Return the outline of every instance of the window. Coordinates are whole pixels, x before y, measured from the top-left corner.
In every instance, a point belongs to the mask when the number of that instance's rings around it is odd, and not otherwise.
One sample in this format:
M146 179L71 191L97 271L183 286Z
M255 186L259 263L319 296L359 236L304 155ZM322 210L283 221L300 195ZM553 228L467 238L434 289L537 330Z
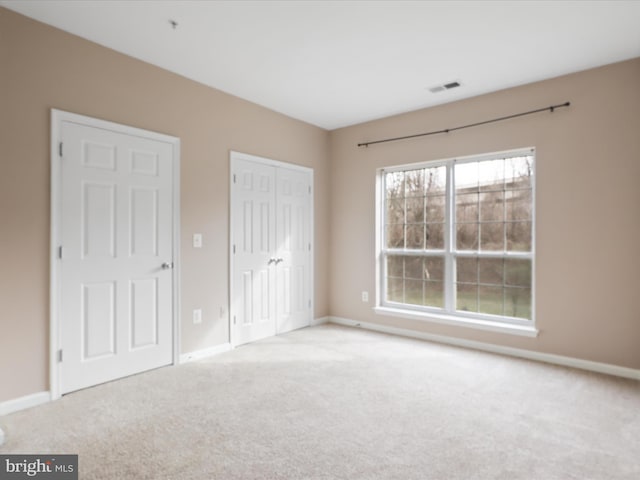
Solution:
M529 326L533 326L534 194L534 150L528 150L389 168L380 170L379 264L378 269L380 281L378 305L384 309L423 315L426 319L435 315L455 322Z

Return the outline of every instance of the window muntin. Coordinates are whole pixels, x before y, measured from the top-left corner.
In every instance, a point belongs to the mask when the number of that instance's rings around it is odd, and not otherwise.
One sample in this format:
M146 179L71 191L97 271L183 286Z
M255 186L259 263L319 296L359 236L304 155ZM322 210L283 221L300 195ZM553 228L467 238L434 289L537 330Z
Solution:
M533 149L481 157L461 159L386 169L381 172L382 196L382 245L380 259L382 306L489 319L507 322L529 324L533 322L533 250L534 158Z

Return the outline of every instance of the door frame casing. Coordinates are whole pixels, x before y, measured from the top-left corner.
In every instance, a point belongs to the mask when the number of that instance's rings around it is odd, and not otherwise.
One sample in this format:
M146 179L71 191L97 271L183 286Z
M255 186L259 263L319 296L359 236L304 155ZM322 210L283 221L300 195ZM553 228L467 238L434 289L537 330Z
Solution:
M172 165L173 169L172 196L172 254L174 267L172 271L172 364L176 365L179 361L180 327L180 139L177 137L112 122L56 109L51 109L51 118L50 156L51 162L50 229L50 247L49 354L49 388L52 401L61 398L61 392L58 353L61 343L60 301L61 283L61 273L59 251L61 246L62 180L62 157L60 153L60 145L62 141L62 123L67 122L167 143L172 146Z
M315 190L314 185L314 172L313 168L281 161L230 150L229 155L229 278L228 282L229 288L228 310L229 314L228 318L229 342L233 349L236 345L235 330L233 327L233 316L234 312L233 299L234 251L233 214L234 210L233 179L234 172L233 165L235 159L245 160L274 167L303 171L310 175L310 194L309 203L310 217L309 222L310 260L309 277L310 299L311 303L310 310L310 326L313 321L315 308L315 275L314 271L315 255L315 243L314 230L315 224L314 220L315 216L314 199ZM277 329L277 318L276 321L276 335L278 334Z

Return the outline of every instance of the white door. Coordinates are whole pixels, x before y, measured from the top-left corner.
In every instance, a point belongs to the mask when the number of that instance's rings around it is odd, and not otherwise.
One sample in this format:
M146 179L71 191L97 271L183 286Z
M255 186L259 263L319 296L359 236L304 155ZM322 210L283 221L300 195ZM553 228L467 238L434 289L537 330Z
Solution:
M275 247L275 168L242 159L237 159L233 164L233 176L232 191L233 199L231 212L234 243L233 262L234 267L232 283L232 319L235 329L234 345L238 345L275 335L276 331L275 302L275 260L273 254Z
M277 301L277 332L282 333L310 325L311 294L310 290L310 255L311 251L310 232L310 201L311 193L310 174L305 171L282 168L277 168L277 193L276 197L277 211L276 218L277 228L276 243L277 247L276 268L277 281L276 285Z
M312 312L311 231L312 206L311 199L312 174L310 169L303 168L232 152L231 161L231 222L232 226L231 297L231 316L232 344L238 345L310 325Z
M167 142L63 120L59 128L61 141L60 238L61 250L59 262L60 282L59 346L61 350L59 369L60 394L72 391L172 363L173 357L173 207L174 145Z

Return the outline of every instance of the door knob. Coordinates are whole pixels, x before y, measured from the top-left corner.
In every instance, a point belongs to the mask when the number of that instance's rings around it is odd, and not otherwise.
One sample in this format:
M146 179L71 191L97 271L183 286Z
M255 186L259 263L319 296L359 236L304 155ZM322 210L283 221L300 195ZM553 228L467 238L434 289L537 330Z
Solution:
M166 270L169 269L173 269L174 265L173 262L167 263L169 262L164 262L161 267Z

